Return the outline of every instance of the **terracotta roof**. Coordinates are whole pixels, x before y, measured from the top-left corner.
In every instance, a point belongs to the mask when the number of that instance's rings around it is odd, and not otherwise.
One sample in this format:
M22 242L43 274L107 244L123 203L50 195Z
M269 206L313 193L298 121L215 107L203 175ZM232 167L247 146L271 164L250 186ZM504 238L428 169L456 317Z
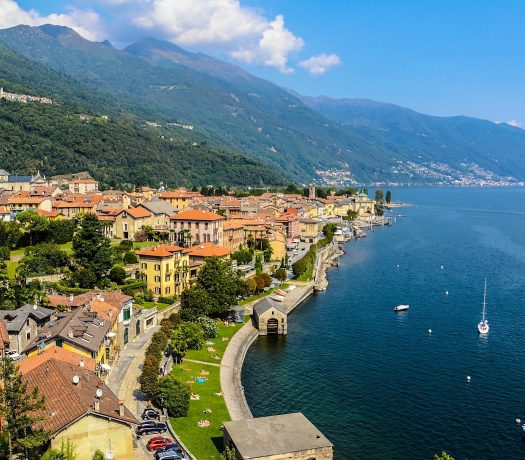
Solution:
M92 208L98 204L93 201L88 202L81 200L83 201L57 201L53 203L53 207L56 208Z
M92 358L82 356L72 351L52 345L44 350L42 353L24 359L18 363L18 367L21 374L25 374L31 371L43 363L53 359L76 366L81 366L81 362L83 361L83 367L91 371L95 371L96 361Z
M0 350L2 350L9 347L9 343L10 343L9 337L6 325L4 321L0 319Z
M40 393L46 397L46 409L38 413L46 418L36 424L35 427L49 431L53 436L81 418L88 415L108 418L130 425L139 423L126 407L122 416L119 413L119 400L95 373L83 368L51 359L24 375L29 383L28 390L38 387ZM96 400L100 401L98 412L93 408ZM100 400L96 396L97 388L103 392ZM79 376L78 384L73 383L73 376Z
M56 217L60 215L57 211L47 211L40 209L39 209L36 211L38 215L45 217L50 217L48 218Z
M208 243L203 243L192 247L189 252L190 256L197 257L222 257L226 256L230 254L230 250L226 247L214 246L213 244L206 242Z
M125 211L128 214L132 217L136 219L141 218L149 217L152 215L151 212L146 209L142 207L138 207L136 208L130 208L120 211L119 214L120 214Z
M9 207L7 206L0 206L0 214L11 214L11 211Z
M9 203L12 204L39 204L48 199L49 198L43 197L37 197L19 196L15 196L17 197L12 197L9 199Z
M158 194L158 197L162 199L169 199L186 198L190 198L194 197L201 196L199 192L192 192L183 190L179 190L177 191L173 191L163 192Z
M113 325L117 319L120 309L109 303L101 300L93 300L89 303L91 311L96 313L98 317L110 322Z
M75 308L82 307L95 300L99 300L107 303L119 309L128 301L133 300L133 297L125 294L118 290L102 292L92 291L74 296L52 294L48 295L48 299L52 307L55 308L59 305L62 305L66 307Z
M163 246L159 246L151 248L146 248L142 250L136 252L136 254L140 256L155 257L168 257L172 256L174 252L181 252L185 249L177 246L165 245L161 245Z
M211 212L203 210L187 210L175 215L170 217L171 220L196 221L215 221L224 220L225 218L218 214Z
M244 225L243 224L242 222L236 221L226 221L225 223L224 221L223 227L224 231L229 230L238 229L242 229Z

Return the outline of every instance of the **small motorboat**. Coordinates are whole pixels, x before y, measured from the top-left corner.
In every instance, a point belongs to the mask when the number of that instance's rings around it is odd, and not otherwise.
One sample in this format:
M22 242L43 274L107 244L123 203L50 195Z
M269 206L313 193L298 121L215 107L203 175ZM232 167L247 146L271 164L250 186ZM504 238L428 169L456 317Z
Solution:
M283 302L285 299L285 297L280 295L274 295L270 298L272 299L279 302Z
M407 311L409 309L409 305L403 304L401 305L397 305L399 306L394 307L394 311L397 312Z

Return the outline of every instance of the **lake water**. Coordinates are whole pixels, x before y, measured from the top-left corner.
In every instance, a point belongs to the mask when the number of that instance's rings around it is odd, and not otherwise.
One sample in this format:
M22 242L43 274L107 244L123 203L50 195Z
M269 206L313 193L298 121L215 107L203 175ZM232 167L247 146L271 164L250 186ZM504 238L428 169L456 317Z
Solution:
M326 292L314 295L289 317L288 337L259 338L248 352L242 376L247 400L255 417L301 410L334 444L335 459L355 459L424 460L443 450L459 459L525 459L525 439L514 419L525 419L525 189L393 189L394 199L418 204L391 214L403 214L394 226L375 229L366 238L348 243L339 266L329 272L330 286ZM476 326L480 319L485 274L488 280L487 314L491 329L487 336L478 336ZM392 308L401 303L411 304L408 312L395 314Z

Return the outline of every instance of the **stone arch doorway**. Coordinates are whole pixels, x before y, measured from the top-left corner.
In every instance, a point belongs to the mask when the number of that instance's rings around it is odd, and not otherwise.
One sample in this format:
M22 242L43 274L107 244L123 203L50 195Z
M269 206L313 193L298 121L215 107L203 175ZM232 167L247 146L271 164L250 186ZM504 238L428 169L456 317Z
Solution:
M129 339L129 331L127 327L126 327L124 331L124 338L123 336L124 345L126 345L128 343Z
M136 324L136 328L135 335L138 336L140 334L141 330L140 320L138 320Z
M277 319L275 318L269 318L267 322L267 334L278 334L279 323Z

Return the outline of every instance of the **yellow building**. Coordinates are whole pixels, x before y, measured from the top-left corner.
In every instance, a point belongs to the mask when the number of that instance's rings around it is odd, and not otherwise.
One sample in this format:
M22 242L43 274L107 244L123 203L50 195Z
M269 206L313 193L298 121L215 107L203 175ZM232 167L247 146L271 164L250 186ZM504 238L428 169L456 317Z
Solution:
M42 412L43 420L38 422L34 427L49 432L51 436L51 447L59 449L63 443L68 441L74 445L78 460L91 460L95 450L101 450L107 458L122 459L133 459L133 428L138 422L132 414L96 374L84 367L50 359L25 374L23 378L29 382L29 389L38 387L40 394L44 394L46 407Z
M153 213L142 207L123 209L115 216L115 220L113 224L113 233L115 238L122 239L134 239L135 235L142 230L144 226L152 226L151 219Z
M179 211L183 210L189 206L190 206L192 199L203 196L198 192L194 192L188 191L184 189L177 189L179 190L163 192L158 194L158 198L163 201L167 201Z
M305 218L300 220L300 236L301 240L306 242L313 243L318 239L320 232L320 226L321 224L319 220L310 218Z
M189 269L190 261L187 252L181 247L170 245L163 245L152 248L149 248L137 251L142 279L147 282L147 287L157 296L170 296L179 295L190 285L190 276Z

